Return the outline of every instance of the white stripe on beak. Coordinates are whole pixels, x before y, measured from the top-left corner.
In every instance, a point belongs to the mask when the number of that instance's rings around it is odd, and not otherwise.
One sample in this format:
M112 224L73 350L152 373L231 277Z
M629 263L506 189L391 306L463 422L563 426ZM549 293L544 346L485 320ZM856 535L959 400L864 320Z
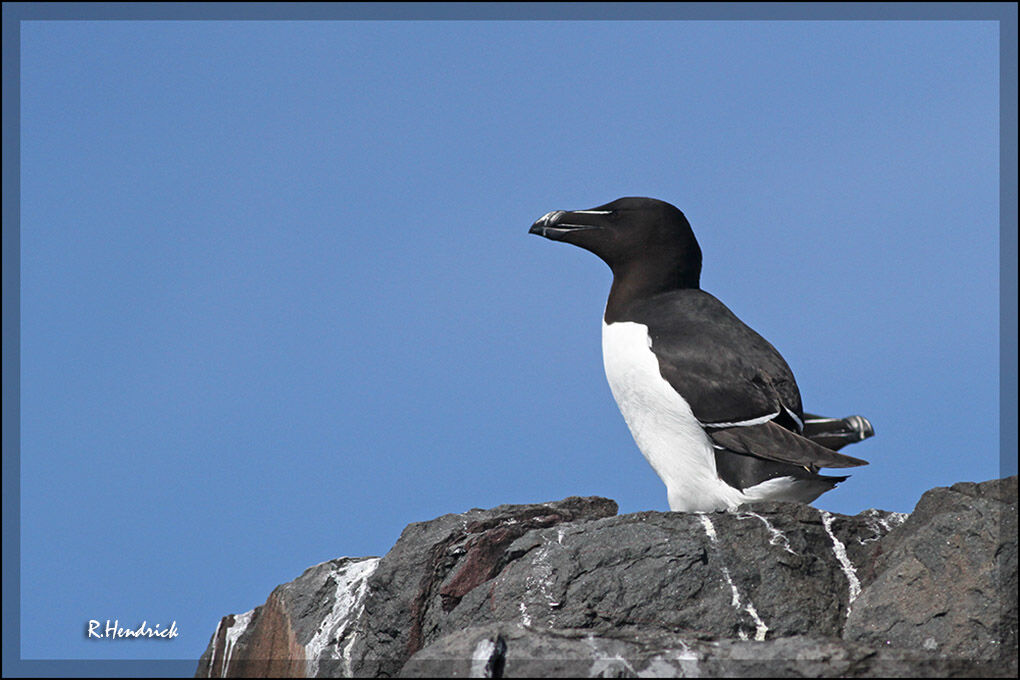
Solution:
M543 225L548 224L550 220L554 219L558 215L565 213L565 211L559 210L554 210L547 213L540 218L537 223Z

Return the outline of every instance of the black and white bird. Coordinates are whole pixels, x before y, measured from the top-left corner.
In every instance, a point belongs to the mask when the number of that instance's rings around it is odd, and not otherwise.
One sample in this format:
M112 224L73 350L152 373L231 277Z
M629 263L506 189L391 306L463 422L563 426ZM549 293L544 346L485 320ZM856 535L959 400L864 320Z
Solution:
M532 225L529 232L590 250L612 269L613 281L604 315L602 339L604 366L611 391L640 450L665 484L671 511L715 511L759 500L787 500L809 503L847 477L818 475L820 467L841 468L868 464L863 460L835 452L838 448L874 435L872 426L864 417L828 418L804 413L799 390L789 365L772 345L734 315L722 302L699 288L702 253L684 213L672 205L657 199L628 197L588 210L548 212Z

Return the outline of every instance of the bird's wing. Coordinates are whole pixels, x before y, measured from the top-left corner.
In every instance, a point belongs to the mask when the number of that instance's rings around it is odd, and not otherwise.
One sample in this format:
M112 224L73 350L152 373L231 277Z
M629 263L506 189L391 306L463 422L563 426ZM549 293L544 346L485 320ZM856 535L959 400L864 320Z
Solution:
M822 467L849 467L867 464L866 461L837 453L799 434L804 428L800 393L791 369L774 347L740 320L712 295L699 290L681 290L657 296L641 303L630 310L630 318L648 326L652 349L658 360L661 375L684 398L715 444L733 452L805 467L812 471Z
M707 427L730 427L742 424L753 425L774 420L798 431L802 428L803 413L800 394L793 374L786 362L774 347L740 320L724 305L708 293L697 289L673 291L641 301L628 310L627 319L646 325L662 376L688 403L697 419Z
M710 428L706 429L707 434L714 443L734 452L752 455L780 462L802 466L814 471L822 467L836 468L866 465L867 461L835 452L773 422L767 422L760 425L716 429Z

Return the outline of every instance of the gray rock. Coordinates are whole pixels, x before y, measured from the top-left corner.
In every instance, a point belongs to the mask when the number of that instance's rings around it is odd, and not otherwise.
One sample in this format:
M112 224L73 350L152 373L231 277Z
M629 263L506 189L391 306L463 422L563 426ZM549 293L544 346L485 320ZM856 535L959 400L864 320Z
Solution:
M935 488L925 493L908 519L879 543L880 549L865 576L864 587L851 612L843 637L881 647L935 650L946 654L986 661L999 660L1005 652L1015 658L1017 639L1017 477L976 484L963 482L948 488Z
M616 503L602 498L569 498L555 503L498 506L409 525L386 557L368 560L339 560L314 567L290 584L279 586L261 608L223 619L199 665L198 676L352 676L379 677L434 675L770 675L803 676L1016 675L1016 477L979 484L960 484L926 493L912 516L870 509L850 518L798 504L764 503L729 513L696 514L645 512L615 517Z
M511 624L494 624L452 633L413 655L402 668L400 677L864 677L1012 677L1005 668L996 665L929 653L897 649L875 649L866 645L839 640L797 636L765 641L710 640L692 631L668 632L654 629L623 627L603 636L584 629L540 629Z
M313 677L320 672L320 664L351 674L348 654L357 622L362 613L368 578L378 564L378 558L340 558L311 567L295 580L275 588L264 604L244 614L224 616L200 660L196 677Z
M878 542L866 543L857 538L872 538L883 526L867 519L830 515L805 505L767 502L736 513L697 514L646 512L604 519L581 526L567 525L530 531L507 548L507 566L484 587L465 594L457 606L446 611L432 603L425 616L429 632L441 636L469 626L512 620L542 628L610 629L626 625L695 629L721 638L762 639L803 634L840 636L852 596L853 560L864 563ZM834 539L842 536L845 564L841 562Z
M532 531L567 523L582 530L587 521L615 515L617 504L609 499L572 497L553 503L522 505L504 505L488 510L475 509L463 514L442 516L433 521L410 524L384 558L370 580L364 616L351 652L352 670L356 676L395 676L407 658L437 636L437 625L468 595L497 575L514 556L506 550L515 540Z

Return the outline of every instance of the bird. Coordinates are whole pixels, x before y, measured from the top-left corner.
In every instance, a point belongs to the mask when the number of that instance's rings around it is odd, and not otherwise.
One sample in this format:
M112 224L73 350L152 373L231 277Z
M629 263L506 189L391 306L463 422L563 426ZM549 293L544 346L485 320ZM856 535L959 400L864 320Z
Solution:
M747 503L770 500L810 503L848 477L818 474L821 468L844 468L865 465L869 462L837 452L841 447L874 436L874 427L862 415L834 418L805 413L794 373L779 352L714 296L700 288L702 252L689 222L681 210L666 201L643 197L623 197L592 209L548 212L531 225L529 233L590 250L610 267L613 278L602 322L603 363L609 387L638 448L665 485L671 512L708 512L734 510Z

